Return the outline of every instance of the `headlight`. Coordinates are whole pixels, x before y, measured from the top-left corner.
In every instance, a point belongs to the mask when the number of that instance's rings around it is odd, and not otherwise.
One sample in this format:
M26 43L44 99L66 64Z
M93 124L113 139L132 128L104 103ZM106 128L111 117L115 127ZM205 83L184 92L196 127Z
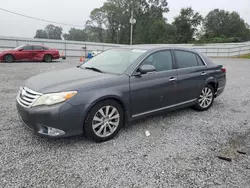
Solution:
M60 103L67 100L71 98L78 93L76 92L78 91L71 91L69 92L53 93L49 94L45 94L38 98L32 106L32 107L36 106L45 105L53 105L59 103Z

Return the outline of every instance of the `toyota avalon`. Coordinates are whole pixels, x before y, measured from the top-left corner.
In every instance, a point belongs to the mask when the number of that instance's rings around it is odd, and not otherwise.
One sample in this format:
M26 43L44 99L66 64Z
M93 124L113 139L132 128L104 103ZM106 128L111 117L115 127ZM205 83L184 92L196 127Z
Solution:
M166 112L182 108L191 107L199 111L206 111L212 106L214 99L220 95L224 90L226 83L226 69L221 65L217 65L204 55L197 52L183 48L176 48L149 46L132 46L112 49L103 52L79 66L61 70L39 74L27 80L21 87L17 97L17 108L20 119L28 128L40 135L56 138L82 134L91 139L97 142L106 141L113 138L117 134L124 124L140 118L160 112Z

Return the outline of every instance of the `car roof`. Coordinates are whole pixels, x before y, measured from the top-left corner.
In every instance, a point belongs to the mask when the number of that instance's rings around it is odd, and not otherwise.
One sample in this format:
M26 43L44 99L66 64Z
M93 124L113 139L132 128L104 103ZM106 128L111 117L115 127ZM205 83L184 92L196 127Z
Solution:
M151 45L145 44L141 44L143 45L138 45L124 46L120 48L130 49L134 49L152 51L165 49L168 50L166 49L172 50L170 49L175 50L182 50L198 53L198 52L189 48L179 47L175 47L162 44L149 44Z
M47 46L34 44L27 44L22 46L37 46L49 48Z

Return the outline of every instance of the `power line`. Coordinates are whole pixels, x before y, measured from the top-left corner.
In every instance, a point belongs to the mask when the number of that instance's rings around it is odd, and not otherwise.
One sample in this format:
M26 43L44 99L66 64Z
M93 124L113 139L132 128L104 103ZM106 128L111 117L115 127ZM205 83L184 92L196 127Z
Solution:
M0 10L6 12L20 16L25 17L27 18L36 20L45 22L50 23L62 25L66 26L79 27L83 27L83 28L86 26L80 25L70 24L58 22L46 20L39 18L34 17L26 15L11 11L1 8L0 9Z

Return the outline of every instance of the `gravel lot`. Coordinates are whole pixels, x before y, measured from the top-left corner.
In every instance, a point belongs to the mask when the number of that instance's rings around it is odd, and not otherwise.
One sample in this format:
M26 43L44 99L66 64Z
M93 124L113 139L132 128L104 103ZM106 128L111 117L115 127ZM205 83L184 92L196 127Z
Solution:
M42 63L26 63L0 64L0 134L0 187L22 188L31 187L99 187L134 187L138 188L173 187L249 187L250 183L250 66L250 60L230 59L213 59L216 63L225 65L228 71L228 79L226 91L215 101L214 105L209 111L200 113L190 109L186 109L161 116L155 116L126 126L115 139L105 143L97 144L80 137L55 140L38 137L21 125L18 119L15 104L15 98L20 85L28 78L41 72L75 66L77 61L71 60L56 62L50 64ZM217 158L218 155L232 158L232 162L225 161ZM237 154L236 149L247 152L246 155ZM144 136L147 129L152 134L148 137Z

